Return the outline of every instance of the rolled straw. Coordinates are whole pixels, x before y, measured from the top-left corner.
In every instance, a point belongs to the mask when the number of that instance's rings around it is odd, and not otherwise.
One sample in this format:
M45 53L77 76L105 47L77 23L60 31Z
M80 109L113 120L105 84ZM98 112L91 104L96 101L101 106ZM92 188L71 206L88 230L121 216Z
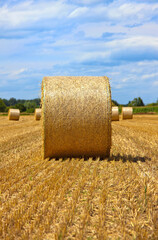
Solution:
M59 76L57 77L44 77L42 83L42 116L43 154L44 158L51 157L72 157L97 156L106 157L110 155L111 141L111 92L108 77L65 77Z
M41 118L41 109L40 108L36 108L35 111L35 120L40 120Z
M20 110L18 109L9 109L8 114L9 121L10 120L14 120L18 121L20 117Z
M133 117L133 108L131 107L122 107L122 117L123 121L125 119L132 119Z
M119 108L117 107L112 107L112 121L119 121Z

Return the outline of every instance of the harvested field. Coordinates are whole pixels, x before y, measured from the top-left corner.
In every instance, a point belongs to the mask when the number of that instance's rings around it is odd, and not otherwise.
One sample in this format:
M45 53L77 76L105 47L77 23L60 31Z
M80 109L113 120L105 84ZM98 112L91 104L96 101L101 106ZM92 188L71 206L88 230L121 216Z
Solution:
M133 119L116 122L112 122L112 148L110 157L101 161L99 158L79 159L60 159L42 160L41 149L41 129L40 122L34 120L34 116L21 116L20 121L16 122L9 121L6 116L0 116L0 229L0 239L16 240L33 239L43 239L47 240L54 239L92 239L144 239L157 239L158 233L158 115L136 115Z

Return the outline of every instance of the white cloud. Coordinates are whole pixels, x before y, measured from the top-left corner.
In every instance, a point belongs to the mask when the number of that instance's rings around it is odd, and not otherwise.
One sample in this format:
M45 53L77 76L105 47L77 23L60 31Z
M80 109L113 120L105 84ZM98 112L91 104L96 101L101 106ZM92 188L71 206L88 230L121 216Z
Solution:
M21 69L11 72L11 74L10 75L14 76L21 75L19 74L23 73L27 71L27 68L21 68Z
M158 76L158 73L150 73L152 74L147 74L142 76L142 79L148 79Z
M98 38L102 36L104 33L108 33L115 34L114 37L120 38L125 36L142 36L146 37L147 36L158 37L158 33L157 28L158 30L158 24L151 22L147 23L137 26L130 28L132 27L125 26L124 27L122 23L116 24L111 24L105 21L101 22L97 22L81 24L77 27L75 31L76 33L82 31L84 32L86 37ZM120 35L118 34L122 34L122 36ZM117 33L117 37L116 35Z
M146 23L142 23L141 25L130 28L131 27L127 28L128 30L128 34L132 36L147 36L158 37L158 30L157 32L158 27L158 23L150 22Z
M106 22L118 23L117 22L124 24L123 25L143 24L142 23L142 22L146 23L146 22L151 20L154 16L157 16L158 12L158 3L148 4L150 3L130 2L126 3L124 0L116 1L116 0L109 4L104 3L99 3L95 5L84 7L80 7L73 11L70 15L72 17L78 17L82 16L85 20L86 19L92 18L94 22L95 17L96 18L100 19L100 21L106 20Z
M82 31L84 32L86 37L90 37L97 38L101 37L103 33L123 33L127 31L127 28L124 27L119 25L111 25L111 24L106 22L106 21L102 22L99 22L87 23L79 25L75 31L76 32Z
M71 2L75 3L76 4L85 4L83 5L91 4L95 4L93 3L99 4L97 3L102 2L102 0L72 0ZM69 0L68 1L69 3Z
M98 0L35 0L16 1L6 0L6 4L0 7L0 42L1 64L0 76L1 86L7 86L8 96L20 97L12 87L18 85L22 96L28 97L26 89L28 90L33 82L35 86L28 92L31 99L35 92L33 89L37 87L43 76L48 75L106 75L111 79L113 95L115 100L119 95L118 101L122 103L142 95L146 102L151 98L157 97L157 77L158 61L152 61L151 59L157 59L156 55L158 51L158 24L157 20L158 12L158 3L148 3L143 1L121 0L108 1ZM1 90L1 94L5 97L5 87ZM144 61L144 59L149 59L148 61Z
M5 28L10 27L16 27L20 26L24 27L25 25L29 25L40 20L41 21L47 19L60 19L60 18L68 16L68 15L74 8L72 5L63 3L62 1L53 1L53 0L48 2L42 1L39 2L27 1L17 4L13 6L4 5L4 6L0 8L0 26Z
M82 17L87 21L90 16L93 19L98 18L102 21L105 20L109 22L111 21L116 23L117 22L121 23L125 25L130 24L137 24L149 21L153 16L157 16L158 12L158 3L153 3L153 4L133 2L125 3L125 1L114 1L108 4L105 2L93 0L94 1L86 0L82 1L84 4L83 8L77 5L81 3L80 1L68 1L66 2L61 0L57 1L53 0L47 1L41 0L43 1L26 1L18 3L11 5L7 4L7 3L0 8L0 26L5 28L9 27L13 27L15 28L21 26L29 26L34 23L44 20L49 19L56 19Z
M135 36L131 37L130 37L122 39L118 39L111 41L105 44L112 49L112 51L116 49L120 51L121 51L121 49L131 48L135 48L152 47L156 49L158 49L158 38L150 36L145 37L145 38L142 36Z
M4 81L6 85L8 79L10 81L14 80L13 81L19 77L20 74L20 76L24 73L26 74L28 70L27 68L22 68L15 70L16 69L9 69L11 70L4 69L6 70L0 70L0 76L3 80L5 76L5 79L7 80L3 81L4 84ZM10 66L8 67L10 68Z
M126 2L121 0L119 1L115 1L108 7L109 11L108 10L107 14L110 19L118 19L120 23L121 22L124 22L125 24L134 23L138 24L144 20L144 22L145 22L151 19L154 15L156 16L158 12L158 3L152 4L136 2L130 2L126 3ZM127 20L126 21L126 22L123 21Z
M69 17L72 18L80 16L86 13L86 11L87 13L89 9L86 7L80 7L76 8L73 12L70 13Z

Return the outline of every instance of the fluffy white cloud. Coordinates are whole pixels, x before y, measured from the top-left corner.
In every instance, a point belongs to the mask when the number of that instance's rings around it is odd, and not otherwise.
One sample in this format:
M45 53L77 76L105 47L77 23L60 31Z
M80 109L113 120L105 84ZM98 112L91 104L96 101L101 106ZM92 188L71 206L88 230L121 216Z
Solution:
M89 18L95 19L96 17L103 20L104 19L109 22L115 23L118 21L123 24L126 25L141 24L151 20L153 17L158 15L158 3L148 4L150 3L132 2L129 1L127 2L123 0L117 1L116 0L111 3L107 4L105 3L101 3L94 6L94 5L87 7L89 8L85 7L76 8L70 15L72 17L79 17L81 16L88 19ZM83 13L85 13L85 16L83 16Z
M67 16L74 8L72 5L64 3L63 1L56 1L52 0L47 2L43 1L36 1L38 2L30 1L21 2L19 3L11 6L6 4L0 8L0 26L5 28L10 27L19 27L29 26L34 23L38 21L40 21L48 19L59 19Z
M103 0L67 0L67 2L70 2L74 4L79 4L88 5L86 4L90 5L95 3L96 4L101 3L99 2L103 2ZM104 2L106 3L107 2L108 4L109 0L105 0Z
M143 21L144 20L146 21L151 19L154 14L156 16L158 12L158 3L153 4L137 2L128 2L124 1L120 0L122 1L115 1L110 5L109 10L107 13L108 17L111 19L118 19L120 23L121 21L122 23L125 19L126 20L125 24L132 23L137 23L137 24Z
M6 28L9 27L21 27L30 26L35 23L41 21L51 19L58 19L77 18L82 17L86 21L90 18L96 20L98 19L102 21L104 20L115 23L119 21L125 25L130 24L137 24L151 20L153 17L158 15L158 3L148 4L150 3L132 2L127 2L123 0L117 1L116 0L111 3L108 1L100 1L92 0L94 1L86 0L81 2L77 1L65 1L61 0L57 1L53 0L47 1L42 0L40 1L32 1L16 2L13 4L6 3L0 7L0 27ZM77 5L81 3L85 3L82 7Z
M150 73L152 74L147 74L142 76L142 79L149 79L154 78L158 76L158 73Z

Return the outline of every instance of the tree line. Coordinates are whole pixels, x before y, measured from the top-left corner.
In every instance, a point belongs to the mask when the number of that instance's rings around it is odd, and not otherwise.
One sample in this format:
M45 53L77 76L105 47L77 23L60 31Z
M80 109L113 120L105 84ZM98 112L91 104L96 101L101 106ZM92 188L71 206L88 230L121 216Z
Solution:
M119 107L123 106L128 107L126 106L133 107L139 107L148 106L146 107L154 106L158 106L158 100L155 102L145 105L142 99L143 98L137 97L139 98L134 98L133 100L128 102L128 104L119 104L117 101L113 100L112 101L112 106L121 106Z
M39 108L40 106L40 102L41 102L40 98L36 98L31 100L18 99L14 98L10 98L9 100L0 98L0 112L9 112L7 111L11 108L19 109L21 113L22 112L33 113L35 110L35 108Z
M137 106L145 106L144 102L143 101L139 96L138 98L134 98L133 100L128 102L128 104L119 104L117 101L113 100L112 101L112 105L115 106L132 106L130 107Z
M20 109L20 113L21 112L33 113L35 110L35 108L39 108L41 103L41 102L40 98L36 98L31 100L18 99L14 98L10 98L9 100L0 98L0 112L8 112L9 109L12 108ZM145 106L144 102L143 101L139 96L138 98L134 98L133 100L128 102L128 104L119 104L117 101L113 100L112 101L112 106L133 106L131 107L140 106ZM158 104L158 99L157 102L145 105L148 106L157 106Z

